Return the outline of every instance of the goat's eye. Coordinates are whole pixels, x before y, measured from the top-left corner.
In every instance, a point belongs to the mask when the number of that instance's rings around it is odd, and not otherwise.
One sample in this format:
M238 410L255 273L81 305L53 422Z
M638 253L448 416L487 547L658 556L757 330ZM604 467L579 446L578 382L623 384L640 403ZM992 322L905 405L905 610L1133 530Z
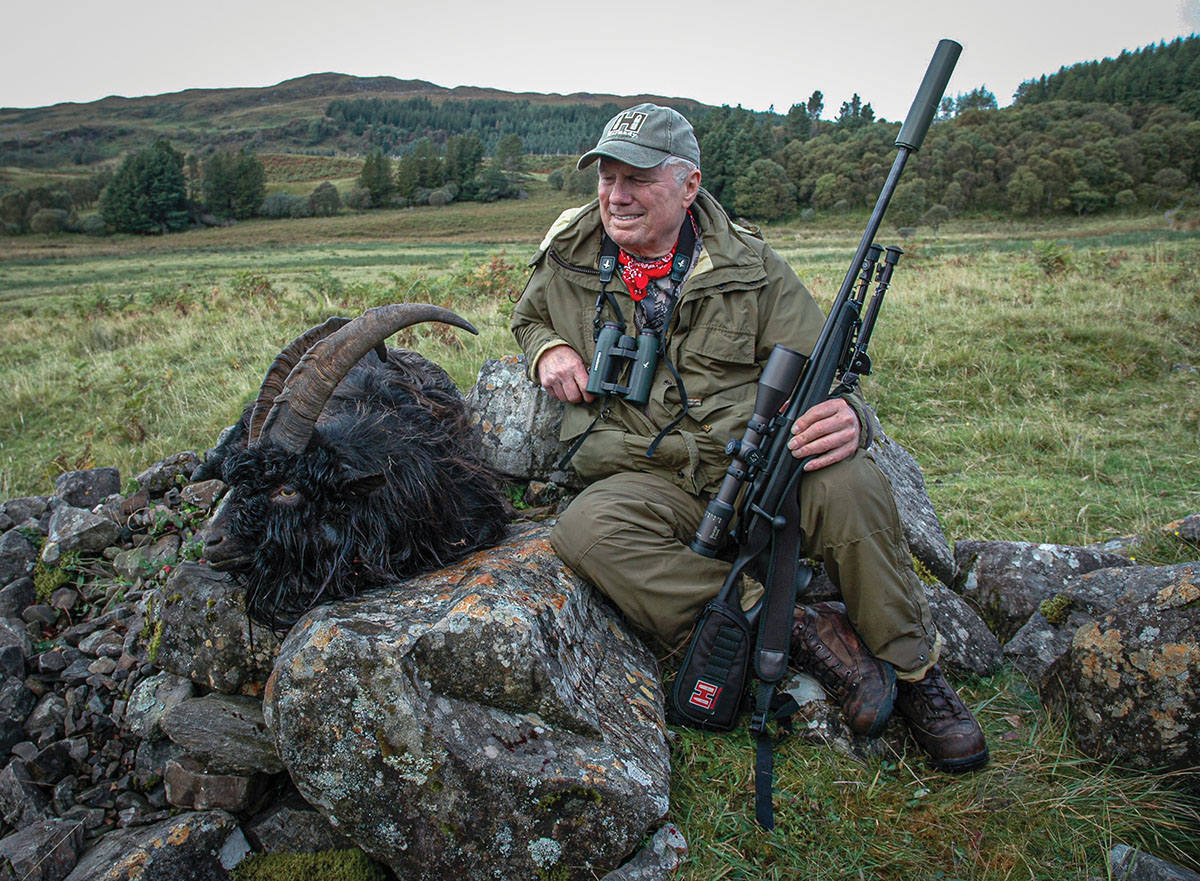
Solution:
M275 495L278 498L285 501L293 501L299 497L299 492L292 487L287 485L283 485L278 488Z

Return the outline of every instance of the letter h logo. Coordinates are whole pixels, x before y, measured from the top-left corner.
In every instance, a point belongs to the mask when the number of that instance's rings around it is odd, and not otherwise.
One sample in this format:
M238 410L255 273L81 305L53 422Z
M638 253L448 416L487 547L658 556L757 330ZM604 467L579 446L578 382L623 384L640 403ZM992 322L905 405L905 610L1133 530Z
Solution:
M723 689L719 686L702 680L697 680L694 690L688 700L689 703L709 712L713 711L720 694Z
M616 135L620 134L630 137L636 137L647 117L647 113L630 111L625 113L613 122L609 132L610 135Z

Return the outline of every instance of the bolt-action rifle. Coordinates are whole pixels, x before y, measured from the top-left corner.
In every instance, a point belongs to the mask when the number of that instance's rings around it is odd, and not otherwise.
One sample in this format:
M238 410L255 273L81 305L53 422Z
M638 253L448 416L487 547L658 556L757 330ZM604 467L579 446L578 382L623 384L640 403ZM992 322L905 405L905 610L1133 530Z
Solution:
M714 558L731 535L738 549L724 587L709 608L718 605L720 622L706 626L707 608L671 694L672 708L684 721L703 727L731 727L740 694L725 694L733 709L719 707L721 693L738 689L728 672L749 660L748 632L757 618L757 634L753 655L754 671L760 683L751 724L759 740L757 779L758 821L772 829L770 740L767 731L774 688L787 670L794 598L812 572L800 563L799 497L806 460L796 460L787 447L792 423L814 405L855 389L861 376L872 373L867 349L885 294L901 254L899 247L881 248L873 242L907 160L921 146L962 48L956 41L941 40L895 143L899 149L843 282L812 352L808 356L780 344L773 349L760 379L754 411L741 440L731 440L726 450L732 459L718 493L710 502L690 548L699 553ZM744 573L758 576L766 588L765 597L744 622L739 622L738 586ZM743 627L746 637L738 637L736 624Z

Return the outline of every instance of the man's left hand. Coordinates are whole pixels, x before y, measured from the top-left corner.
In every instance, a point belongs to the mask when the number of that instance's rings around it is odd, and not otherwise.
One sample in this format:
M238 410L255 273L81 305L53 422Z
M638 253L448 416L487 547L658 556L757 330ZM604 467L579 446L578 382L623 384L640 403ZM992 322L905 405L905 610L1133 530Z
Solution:
M805 465L805 471L817 470L852 456L858 447L860 439L860 427L856 413L843 398L832 398L812 407L798 418L791 428L793 436L788 443L791 454L798 459L815 457Z

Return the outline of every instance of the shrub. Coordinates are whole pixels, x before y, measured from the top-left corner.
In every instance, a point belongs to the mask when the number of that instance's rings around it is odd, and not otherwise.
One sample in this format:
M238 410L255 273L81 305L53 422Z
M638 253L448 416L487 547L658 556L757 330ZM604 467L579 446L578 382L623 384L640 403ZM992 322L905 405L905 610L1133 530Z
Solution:
M371 199L369 191L364 188L358 187L354 187L347 191L342 197L342 202L347 208L357 211L365 210L371 207Z
M312 215L319 216L331 216L336 214L341 210L342 200L335 186L327 181L317 186L309 197L309 208Z
M288 193L278 192L270 195L263 202L260 208L260 212L263 216L272 218L295 217L304 217L310 215L309 198Z
M99 213L95 213L86 216L80 221L79 228L80 233L91 236L103 236L108 234L108 226L103 217Z
M50 235L61 232L66 227L69 214L65 209L43 208L33 214L29 222L30 230L35 233Z

